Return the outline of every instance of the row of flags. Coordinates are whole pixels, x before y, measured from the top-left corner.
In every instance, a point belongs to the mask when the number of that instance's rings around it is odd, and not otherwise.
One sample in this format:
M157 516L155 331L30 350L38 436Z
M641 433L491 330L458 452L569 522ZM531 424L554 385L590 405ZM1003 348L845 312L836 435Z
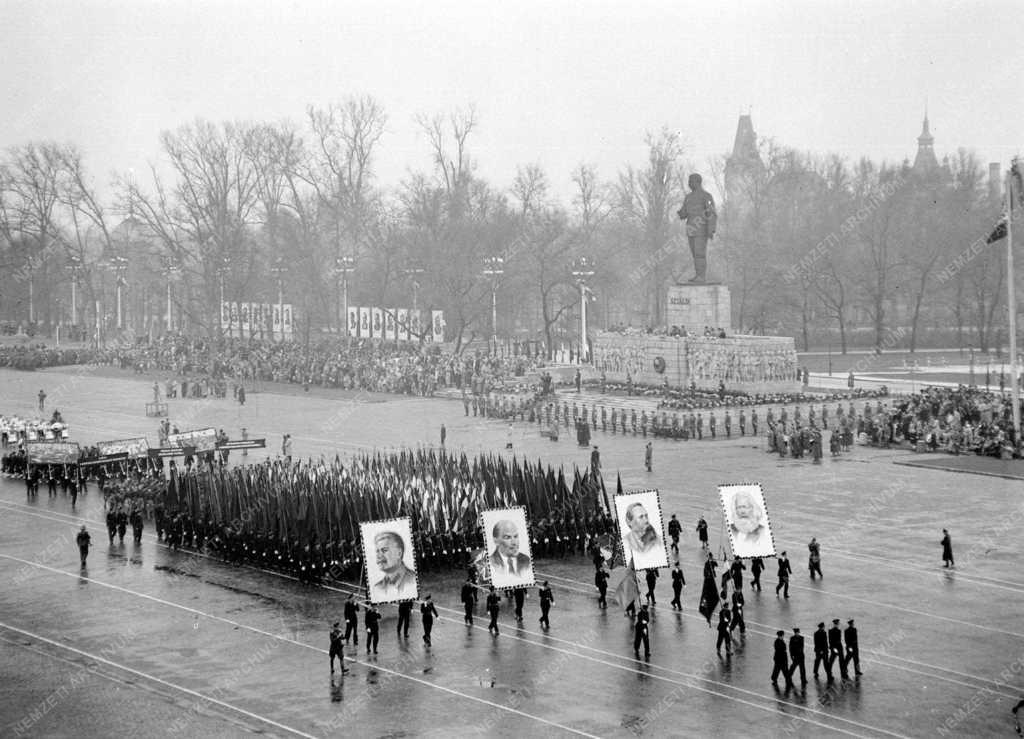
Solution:
M427 535L474 531L483 510L524 505L532 521L561 519L566 527L577 527L588 516L605 514L607 497L600 481L588 470L574 469L571 484L562 470L523 460L486 454L474 458L428 449L361 455L344 464L339 458L290 464L277 460L230 469L199 466L188 473L173 466L164 500L165 507L187 511L196 521L210 517L242 531L262 533L309 543L314 536L322 542L341 537L355 542L361 522L409 516L416 530Z

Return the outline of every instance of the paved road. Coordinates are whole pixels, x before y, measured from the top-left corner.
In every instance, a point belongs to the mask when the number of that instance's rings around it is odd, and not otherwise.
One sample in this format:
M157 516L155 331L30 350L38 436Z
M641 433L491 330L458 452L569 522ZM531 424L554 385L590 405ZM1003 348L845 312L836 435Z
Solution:
M96 489L74 511L65 497L27 502L20 482L0 481L0 721L5 736L216 735L393 735L690 736L881 736L1004 735L1012 725L1008 709L1024 692L1024 576L1020 575L1024 484L1012 481L891 465L903 453L864 449L820 465L768 456L750 438L711 442L655 442L655 473L642 470L643 439L609 435L599 438L605 471L620 470L627 488L659 487L665 513L676 512L687 526L681 558L688 580L683 613L667 611L668 577L661 578L653 625L651 662L633 660L629 624L618 607L596 610L590 565L581 559L538 561L536 570L553 584L556 602L550 631L541 631L532 594L521 626L503 609L501 637L489 637L482 617L470 628L462 623L457 576L424 576L442 613L431 650L424 649L415 626L408 644L395 640L395 610L386 608L379 656L350 650L352 673L332 680L327 667L327 632L351 586L306 587L287 578L163 548L148 532L140 546L106 543ZM361 395L306 397L300 393L252 395L244 408L225 401L171 401L172 420L183 428L209 425L268 437L273 455L285 430L293 433L298 455L345 455L362 448L435 443L440 422L447 425L449 445L504 453L508 424L465 417L459 402ZM715 485L745 480L763 483L778 546L789 549L796 574L789 601L774 596L774 568L766 572L764 593L747 593L748 632L729 659L715 655L714 633L696 612L701 556L691 529L702 512L712 524L712 545L722 547ZM28 414L43 386L81 441L155 434L155 422L142 414L150 383L64 371L27 374L0 372L0 409ZM857 619L865 674L855 683L812 681L805 691L775 692L769 682L773 632L797 626L809 637L818 621ZM567 441L548 442L530 425L515 425L513 452L555 463L586 463L590 452ZM79 570L73 536L81 521L93 530L95 546L85 571ZM824 580L809 581L803 559L811 535L822 543ZM957 569L941 569L939 540L943 526L953 531Z

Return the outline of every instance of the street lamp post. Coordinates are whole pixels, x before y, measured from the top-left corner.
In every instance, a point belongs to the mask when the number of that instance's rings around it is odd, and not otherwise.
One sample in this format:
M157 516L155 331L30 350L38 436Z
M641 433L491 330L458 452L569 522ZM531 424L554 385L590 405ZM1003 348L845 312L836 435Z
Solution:
M591 260L585 256L581 256L573 263L572 274L580 288L581 304L581 331L580 362L589 358L589 348L587 342L587 313L586 306L589 290L586 285L586 280L595 274Z
M484 265L483 275L489 278L491 283L492 301L492 340L493 350L496 354L498 345L497 330L497 310L496 297L499 280L504 273L504 258L500 256L491 256L484 260Z
M172 308L172 280L178 269L172 257L167 256L163 258L163 266L161 271L166 280L166 330L169 334L173 329Z
M224 314L225 290L225 280L229 270L229 258L225 256L220 258L216 270L216 274L218 279L219 297L218 314L222 318ZM229 319L227 327L229 338L231 335L231 328ZM221 326L222 335L225 327Z
M411 278L411 285L413 293L412 309L412 313L418 316L418 292L421 286L418 280L419 276L426 272L423 268L417 265L408 266L404 271L405 275ZM422 343L422 331L416 339ZM412 317L407 318L410 325L412 324Z
M346 347L350 346L350 332L348 324L349 319L348 315L349 311L348 298L348 275L355 270L355 261L353 257L349 256L338 256L335 260L334 272L341 282L342 290L342 316L339 323L343 326L344 338Z
M71 323L73 327L77 325L77 286L82 266L82 261L78 256L74 256L68 259L68 267L71 272Z
M122 292L122 288L125 284L124 275L128 265L128 259L119 255L114 255L109 260L109 265L115 275L116 313L116 326L119 331L123 328Z
M277 257L271 270L275 275L277 279L278 291L278 313L280 325L280 338L282 342L284 341L285 327L284 323L283 300L283 284L284 276L287 271L287 266L283 257Z

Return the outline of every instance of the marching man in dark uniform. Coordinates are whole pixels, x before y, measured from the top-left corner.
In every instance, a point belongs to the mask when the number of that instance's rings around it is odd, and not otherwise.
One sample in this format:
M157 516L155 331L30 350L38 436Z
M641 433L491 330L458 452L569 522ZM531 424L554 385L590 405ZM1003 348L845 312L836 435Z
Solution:
M600 565L595 574L595 584L599 592L599 598L598 603L600 608L604 609L608 607L606 598L608 586L609 573Z
M76 537L76 542L78 546L80 554L80 563L82 568L85 568L90 545L91 541L91 537L87 530L85 525L83 524Z
M804 652L804 638L800 633L800 628L793 628L793 635L790 639L789 644L789 653L791 662L788 677L791 684L795 672L799 669L801 680L801 685L807 685Z
M760 575L764 568L763 559L760 557L753 557L750 568L752 577L751 587L759 592L761 591L760 579Z
M845 664L848 670L848 663L852 660L854 667L854 674L858 676L862 674L859 665L859 651L857 630L854 625L854 620L850 619L844 633L846 648Z
M372 648L373 653L377 655L377 648L379 641L379 627L381 615L372 603L368 604L364 619L367 632L367 654L369 654Z
M472 581L467 579L466 583L462 587L460 597L464 607L464 620L466 624L473 625L473 613L477 597L476 593L477 588Z
M789 579L792 573L792 569L785 551L783 551L778 561L778 582L776 590L776 595L778 595L780 590L784 590L784 597L788 599Z
M649 623L650 619L648 607L645 603L641 608L636 617L634 625L634 652L636 657L639 658L639 650L642 643L645 651L645 658L650 658L649 632Z
M730 632L739 627L741 636L745 634L745 623L744 614L745 598L741 589L734 589L732 596L732 621L730 625Z
M841 676L844 680L848 679L848 674L846 666L842 637L842 633L839 627L840 619L834 619L832 628L828 632L829 656L829 663L830 673L832 665L838 660L841 672Z
M725 642L727 655L732 653L732 643L730 633L730 627L732 619L731 613L726 603L723 604L719 612L719 618L717 630L718 634L716 645L716 652L720 653L721 645Z
M410 600L399 601L398 608L397 638L408 638L408 632L414 603Z
M344 617L346 624L346 628L344 636L345 645L347 645L351 636L353 640L353 645L358 646L358 617L359 605L354 599L353 595L350 593L344 605Z
M829 648L828 635L825 629L825 622L820 622L817 629L814 633L814 645L815 659L813 667L814 676L817 680L820 665L824 665L829 682L833 680L831 667L831 663L829 659Z
M678 544L681 533L681 525L677 519L676 514L672 514L668 526L668 533L672 540L672 547L678 552Z
M332 674L335 672L334 665L335 658L339 659L339 665L343 674L350 671L344 666L344 660L342 648L342 638L339 622L335 622L333 625L329 635L330 639L330 646L329 650L330 662L330 670Z
M431 634L433 625L435 618L439 618L438 612L431 598L431 594L427 594L420 607L423 627L424 631L423 640L427 647L432 646L431 639Z
M542 587L539 592L541 615L539 622L546 628L550 628L549 613L551 606L554 602L553 595L548 582L545 580Z
M707 549L708 543L708 525L703 516L701 516L698 522L696 529L702 549Z
M685 584L685 578L677 560L671 573L673 594L674 596L671 602L672 608L682 610L682 607L680 598L682 589Z
M773 671L770 679L777 689L778 685L777 681L780 674L785 676L787 689L793 687L789 672L787 646L784 637L784 631L780 630L777 633L777 637L774 642Z
M495 635L499 634L497 619L500 611L500 598L492 585L486 601L486 608L490 618L488 630Z

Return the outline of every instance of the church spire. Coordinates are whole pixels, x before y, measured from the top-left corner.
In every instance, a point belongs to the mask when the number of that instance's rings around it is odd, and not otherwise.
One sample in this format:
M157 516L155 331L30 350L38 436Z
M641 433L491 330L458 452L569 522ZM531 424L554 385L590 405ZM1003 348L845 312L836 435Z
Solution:
M914 171L924 172L938 167L938 162L933 150L934 138L930 133L928 114L926 106L921 135L917 138L918 144L918 150L913 167Z

